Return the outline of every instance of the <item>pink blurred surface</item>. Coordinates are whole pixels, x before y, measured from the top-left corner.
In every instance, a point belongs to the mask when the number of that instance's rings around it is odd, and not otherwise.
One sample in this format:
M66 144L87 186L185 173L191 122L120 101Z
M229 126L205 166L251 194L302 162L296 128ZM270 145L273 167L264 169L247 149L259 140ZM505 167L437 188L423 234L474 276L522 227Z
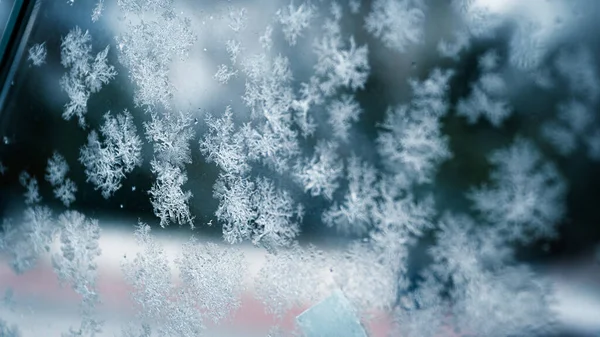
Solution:
M49 263L39 263L37 267L21 275L15 274L6 262L2 261L0 265L0 291L3 292L9 288L13 290L15 299L19 301L34 301L57 307L69 306L74 307L79 303L80 297L67 285L62 286ZM241 299L241 306L237 311L233 312L230 318L221 324L238 330L261 331L266 331L271 327L276 325L287 331L293 331L295 327L295 317L311 306L309 304L291 309L280 318L268 313L263 303L250 292L245 292ZM104 310L115 313L132 317L135 313L133 302L130 297L130 287L123 278L120 270L100 266L97 287L102 302L100 310ZM374 314L372 319L363 323L370 336L375 337L387 336L391 324L389 318L380 314ZM217 328L208 324L208 328Z

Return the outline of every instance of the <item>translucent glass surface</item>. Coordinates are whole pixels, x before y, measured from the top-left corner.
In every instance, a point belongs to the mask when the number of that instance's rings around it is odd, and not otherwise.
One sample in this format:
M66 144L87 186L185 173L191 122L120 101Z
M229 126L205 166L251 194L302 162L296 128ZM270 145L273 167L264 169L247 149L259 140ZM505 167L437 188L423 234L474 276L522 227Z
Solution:
M337 1L298 0L210 1L176 0L66 0L20 1L0 0L1 57L0 79L0 336L91 336L371 336L432 337L443 336L594 336L600 334L600 214L597 210L600 197L600 2L593 0L359 0Z

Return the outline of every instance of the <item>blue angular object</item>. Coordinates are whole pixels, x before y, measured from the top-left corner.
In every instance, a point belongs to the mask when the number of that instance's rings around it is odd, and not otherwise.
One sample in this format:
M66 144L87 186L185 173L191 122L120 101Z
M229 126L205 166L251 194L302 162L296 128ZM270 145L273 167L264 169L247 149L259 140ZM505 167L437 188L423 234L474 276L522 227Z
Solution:
M305 337L368 337L358 318L353 306L340 290L336 290L333 294L324 300L303 312L303 313L296 317L296 321L303 333Z

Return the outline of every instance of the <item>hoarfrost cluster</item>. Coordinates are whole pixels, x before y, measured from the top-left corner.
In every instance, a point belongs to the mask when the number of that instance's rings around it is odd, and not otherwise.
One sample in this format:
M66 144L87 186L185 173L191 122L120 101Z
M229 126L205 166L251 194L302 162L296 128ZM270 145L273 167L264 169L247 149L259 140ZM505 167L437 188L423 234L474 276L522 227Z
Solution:
M66 92L69 98L69 102L65 104L63 112L63 118L69 121L72 117L76 116L81 127L86 127L85 116L88 110L87 103L91 94L98 92L102 87L110 82L117 74L115 68L109 64L107 58L111 46L108 46L94 57L92 55L91 35L88 30L84 31L76 25L61 41L61 63L63 67L68 68L68 72L64 74L60 81L61 88Z
M87 140L87 144L80 149L79 161L85 166L87 181L92 183L95 187L95 189L100 190L104 198L108 198L122 186L121 180L137 166L141 166L141 151L142 141L137 134L137 130L133 122L131 114L126 110L124 112L115 116L108 112L104 115L104 123L100 129L100 133L104 139L99 138L98 133L93 129L89 134Z
M251 2L218 4L188 3L172 0L97 0L85 28L60 29L60 55L52 56L51 39L30 46L24 61L32 78L58 58L65 72L57 83L69 99L61 108L63 120L78 119L77 132L87 132L87 142L78 146L78 166L69 166L69 150L44 152L43 163L10 162L11 136L7 134L0 152L0 180L13 180L25 194L9 202L24 205L1 221L0 252L15 274L24 274L49 262L61 285L72 287L79 305L80 321L62 336L95 336L103 333L101 271L100 222L73 208L89 204L83 178L105 199L121 203L130 190L143 189L139 210L155 216L159 231L172 224L185 225L198 232L215 223L222 236L220 245L196 234L172 251L144 219L132 230L137 250L134 256L123 255L121 270L134 308L121 336L200 336L216 324L227 324L252 291L278 326L289 312L341 294L365 322L377 315L386 316L393 336L540 336L558 334L551 283L520 254L522 249L536 251L539 244L556 240L571 216L573 169L600 161L600 127L597 116L600 88L596 55L588 43L561 41L573 33L574 20L592 21L596 12L576 14L579 4L558 0L565 9L551 26L528 14L525 2L492 6L485 1L451 0L446 7L427 0L322 1L282 0L257 11ZM115 11L119 18L114 40L96 52L89 29L114 21L103 14ZM117 76L117 68L108 62L115 50L123 73L118 84L101 93ZM19 330L0 318L0 336L20 336ZM265 257L258 268L245 252L258 250ZM184 81L204 84L185 99ZM50 192L61 202L55 209L43 203ZM83 5L81 1L67 0L64 11ZM284 335L275 326L268 335Z

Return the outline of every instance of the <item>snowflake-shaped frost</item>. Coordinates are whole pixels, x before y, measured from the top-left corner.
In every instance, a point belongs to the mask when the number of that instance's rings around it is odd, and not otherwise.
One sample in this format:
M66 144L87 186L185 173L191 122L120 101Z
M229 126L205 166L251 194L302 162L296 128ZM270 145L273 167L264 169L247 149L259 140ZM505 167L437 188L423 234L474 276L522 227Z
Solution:
M3 232L0 236L0 250L9 254L10 258L9 262L12 268L16 273L20 274L35 267L37 261L44 253L48 252L56 231L56 227L49 207L35 206L27 208L24 212L22 221L19 225L15 225L11 219L5 219L2 226Z
M75 199L75 195L77 188L74 182L70 179L66 177L69 167L64 157L57 152L54 152L53 157L48 160L45 179L54 187L55 187L53 191L56 198L60 200L68 208Z
M36 204L40 202L42 198L39 193L39 187L37 179L29 174L28 172L24 171L19 175L19 181L22 186L25 187L26 191L24 195L26 204Z
M247 155L244 135L240 132L236 131L232 118L232 110L228 106L222 118L215 118L210 115L206 118L208 129L204 137L200 142L200 150L206 158L208 162L214 162L223 170L228 173L242 174L248 171L250 167L247 161Z
M540 237L552 237L556 234L555 225L564 216L564 201L566 189L566 184L554 165L543 158L541 154L531 142L519 138L509 147L492 153L489 160L495 167L491 175L492 183L473 190L468 195L474 204L474 208L508 240L514 240L526 243Z
M425 15L424 11L425 7L421 0L375 0L372 5L371 11L365 20L365 26L368 32L381 40L385 46L400 52L405 52L409 45L419 43L423 38L423 34Z
M303 3L296 7L292 0L288 6L278 10L276 14L279 22L282 26L282 30L286 39L291 46L295 45L298 38L302 36L302 31L308 28L311 20L315 14L313 6Z
M375 183L377 178L375 169L373 166L361 161L358 157L352 156L349 161L347 168L348 189L344 197L343 202L339 204L336 202L327 210L322 215L323 222L330 227L335 226L338 231L348 234L364 234L368 230L371 223L371 213L373 208L376 204L377 191L375 187Z
M202 311L202 315L216 323L224 319L241 305L241 296L244 289L244 278L246 274L246 267L243 253L237 248L224 248L212 243L201 242L193 238L183 245L182 254L175 262L179 269L182 282L182 292L185 300L191 302Z
M384 122L381 126L382 130L377 140L378 144L378 151L389 170L393 172L406 174L418 183L425 183L430 181L437 165L451 156L448 146L446 137L442 135L440 123L438 117L425 114L418 114L410 110L407 106L402 105L392 109L388 109Z
M315 152L311 160L303 159L296 165L295 174L296 179L300 182L306 192L310 191L311 196L317 196L322 195L331 200L335 191L339 185L338 179L343 174L343 163L339 160L335 144L322 141L315 146Z
M153 160L151 163L152 171L157 177L155 182L149 192L152 198L151 201L156 216L159 217L161 227L167 227L171 221L180 224L187 223L194 229L193 221L194 217L190 214L189 205L189 200L192 196L192 192L183 190L183 186L187 181L187 175L183 172L181 168L165 161L161 161Z
M91 36L87 30L84 33L79 27L75 27L61 40L61 63L65 68L69 68L68 72L60 79L61 88L66 92L69 97L69 102L65 105L63 113L63 119L70 120L73 116L77 116L81 127L85 127L85 123L84 116L87 112L87 102L91 93L95 93L99 91L102 86L110 82L117 74L113 66L108 64L107 58L109 46L92 58L91 53L92 48L91 41Z
M194 122L193 118L190 113L182 112L168 112L162 115L150 109L151 117L151 121L144 124L147 139L153 143L154 153L159 160L168 162L182 168L186 164L190 164L192 160L191 155L190 142L194 136L194 131L192 127Z
M343 41L338 29L328 29L323 37L315 42L314 49L318 59L315 69L315 73L324 79L320 85L321 90L327 95L332 95L336 89L341 87L353 90L353 91L364 88L370 69L368 61L368 49L367 45L357 46L353 36L351 36L348 45ZM339 23L333 21L332 25L338 25Z
M81 148L79 160L86 168L87 181L95 185L95 188L101 190L104 198L108 198L121 187L121 180L137 166L141 166L141 150L142 142L137 133L131 114L126 109L124 112L114 117L109 112L104 115L104 123L100 130L104 140L100 140L98 134L93 129L88 136L88 143Z
M345 95L333 101L328 105L329 119L329 123L332 128L334 137L344 142L348 141L350 129L353 123L357 122L362 111L362 110L358 102L350 95Z
M46 60L47 52L47 50L45 42L42 43L33 45L29 50L28 60L30 60L34 66L40 66L44 64Z

